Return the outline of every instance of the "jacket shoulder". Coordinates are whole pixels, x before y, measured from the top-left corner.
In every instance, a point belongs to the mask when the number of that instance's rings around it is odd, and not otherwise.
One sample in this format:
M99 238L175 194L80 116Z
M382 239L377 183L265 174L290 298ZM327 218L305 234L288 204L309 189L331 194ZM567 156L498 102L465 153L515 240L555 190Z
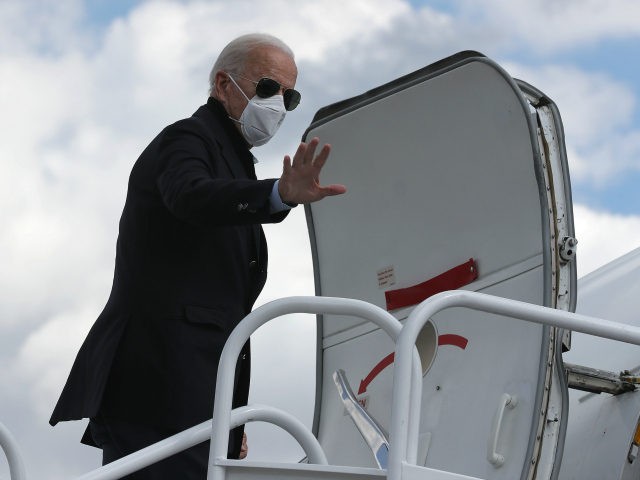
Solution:
M193 116L179 120L165 127L162 133L165 135L170 134L168 135L179 133L190 133L209 139L214 137L215 126L205 120L204 118L195 115Z

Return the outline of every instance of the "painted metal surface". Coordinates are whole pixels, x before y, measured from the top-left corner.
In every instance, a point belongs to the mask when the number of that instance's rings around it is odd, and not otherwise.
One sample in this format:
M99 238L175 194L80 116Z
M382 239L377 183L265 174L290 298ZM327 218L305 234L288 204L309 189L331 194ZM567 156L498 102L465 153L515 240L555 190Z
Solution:
M629 392L618 395L588 393L583 391L570 390L569 422L562 465L561 478L569 480L623 480L640 478L640 462L637 458L630 460L628 455L632 449L632 440L640 414L640 391ZM640 296L640 247L580 279L576 311L580 313L604 317L634 327L640 327ZM640 352L631 345L613 343L604 339L574 333L571 351L564 354L566 361L591 368L600 369L616 373L627 370L636 375L640 372Z
M640 346L640 327L625 325L611 321L539 306L475 292L454 291L439 294L425 301L414 310L404 326L397 343L394 371L394 386L390 438L392 446L389 459L388 478L392 480L400 480L402 476L402 467L407 461L407 453L413 444L417 443L418 438L406 436L406 427L420 415L419 404L410 405L406 397L406 393L410 387L411 363L411 351L424 324L438 312L447 309L458 307L504 315L515 320L522 320L562 328ZM487 476L483 478L496 478L493 476Z
M529 104L536 121L541 166L539 182L546 192L546 203L540 208L547 208L549 225L547 258L550 265L550 288L545 288L545 294L550 296L544 305L568 311L575 311L577 275L575 258L577 242L575 238L570 182L562 122L556 105L542 92L524 81L515 80ZM571 345L571 332L549 329L549 341L546 364L550 366L545 372L541 403L548 413L544 421L540 422L529 454L530 458L538 460L534 467L530 469L528 478L549 478L554 480L558 478L563 451L568 417L567 413L569 401L561 353Z
M532 87L514 80L492 61L475 52L463 52L357 97L320 110L304 137L317 136L332 145L332 159L323 170L323 181L346 183L349 194L306 207L318 295L358 298L385 308L388 291L420 285L471 258L477 262L479 278L463 288L547 306L570 309L575 295L571 261L562 260L558 238L572 235L573 227L561 121L552 102ZM547 410L562 420L566 406L558 334L552 327L511 322L508 318L459 310L439 313L431 320L442 342L430 357L431 366L423 381L422 400L425 407L418 421L420 434L412 452L422 465L462 474L501 479L557 478L556 453L562 443L563 428L547 421ZM388 360L394 346L370 324L341 316L325 315L319 321L319 372L314 429L331 462L348 465L374 466L371 456L343 411L331 377L336 369L343 369L351 384L364 383L359 400L384 429L389 427L393 377ZM519 407L508 417L499 443L509 446L504 463L498 466L488 461L486 444L493 438L491 422L505 393L519 397ZM408 317L414 306L391 311L401 321ZM445 344L447 338L463 339L455 344ZM459 435L460 430L471 431L471 435Z
M410 393L416 389L416 363L414 348L423 329L438 312L455 308L461 308L505 316L515 321L519 320L571 330L640 346L640 327L610 321L475 292L450 291L438 294L422 302L411 314L402 328L384 312L377 307L357 300L336 298L294 297L277 300L258 309L245 318L232 334L223 352L217 384L217 401L210 433L212 453L208 478L212 480L238 479L263 480L270 478L345 479L386 478L390 480L474 480L493 477L476 477L416 465L411 453L419 433L410 427L421 414L420 398L416 398ZM268 407L250 406L231 411L232 380L239 351L253 332L269 320L292 312L346 314L357 315L372 319L398 338L395 354L391 434L391 453L387 471L358 467L302 464L298 465L261 464L225 459L229 429L246 421L265 420L279 424L298 439L313 459L319 463L326 462L321 448L308 430L289 415ZM114 479L133 471L132 466L139 468L202 441L209 436L209 423L204 423L83 476L82 480L101 480ZM1 429L0 445L7 452L17 452L15 441L6 430ZM503 396L502 406L514 404L512 396ZM12 480L24 480L24 473L21 469ZM630 471L626 470L621 478L631 478ZM496 426L496 432L502 428L500 420ZM121 467L129 462L128 468Z

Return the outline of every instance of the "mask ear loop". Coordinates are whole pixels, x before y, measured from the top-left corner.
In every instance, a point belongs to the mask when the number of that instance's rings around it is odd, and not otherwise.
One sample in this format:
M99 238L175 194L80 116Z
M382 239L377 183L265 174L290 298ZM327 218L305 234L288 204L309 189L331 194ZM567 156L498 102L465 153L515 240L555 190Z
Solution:
M227 73L227 74L229 78L232 82L238 89L249 103L250 100L244 92L239 86L230 74Z
M249 103L251 101L250 100L239 86L237 83L230 74L225 72L231 81L241 93L245 98ZM244 123L239 120L241 119L236 119L228 115L228 118L234 122L240 125Z

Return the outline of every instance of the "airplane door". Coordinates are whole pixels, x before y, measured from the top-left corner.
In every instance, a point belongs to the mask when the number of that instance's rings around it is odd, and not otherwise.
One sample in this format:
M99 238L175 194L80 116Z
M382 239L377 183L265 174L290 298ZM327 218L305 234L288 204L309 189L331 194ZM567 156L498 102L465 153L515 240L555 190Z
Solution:
M306 206L317 295L358 298L387 309L402 322L419 302L439 289L464 288L538 304L573 309L575 273L571 202L561 124L553 103L533 87L513 79L493 61L476 52L462 52L354 98L321 109L306 132L305 140L317 136L334 147L323 172L322 183L345 183L348 193ZM564 433L566 400L560 357L562 334L553 329L495 315L452 309L433 317L438 346L425 362L418 465L477 477L497 479L556 478ZM332 375L341 368L363 407L385 428L389 428L394 344L378 328L353 318L328 315L318 318L318 380L314 429L332 464L374 466L373 456L343 408Z

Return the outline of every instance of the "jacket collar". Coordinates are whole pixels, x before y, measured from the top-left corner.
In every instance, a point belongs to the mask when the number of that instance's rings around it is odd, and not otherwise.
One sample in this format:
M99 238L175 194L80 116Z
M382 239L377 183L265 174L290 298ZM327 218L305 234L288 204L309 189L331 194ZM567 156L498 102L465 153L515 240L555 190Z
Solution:
M254 157L250 151L249 146L234 122L230 119L228 114L222 104L215 98L209 97L206 105L201 108L193 115L206 117L211 120L215 140L220 147L223 157L234 177L239 178L255 178ZM225 134L214 134L220 132L221 129Z

